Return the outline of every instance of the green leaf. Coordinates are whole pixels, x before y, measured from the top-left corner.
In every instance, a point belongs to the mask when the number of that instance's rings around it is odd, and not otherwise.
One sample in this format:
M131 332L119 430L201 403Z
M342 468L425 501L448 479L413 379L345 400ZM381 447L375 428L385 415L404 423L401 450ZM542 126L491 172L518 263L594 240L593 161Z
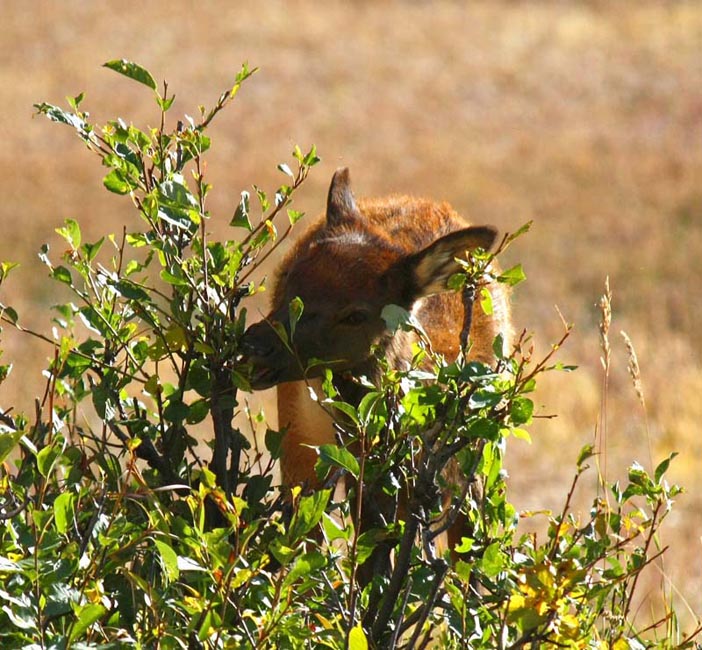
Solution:
M478 390L469 397L469 405L471 409L479 409L487 407L495 406L502 400L502 394L495 392L489 387L485 387L487 388Z
M518 425L526 424L530 422L533 414L534 406L532 400L524 397L516 397L513 401L511 406L510 413L511 419L513 424Z
M467 278L466 274L461 272L462 273L456 273L451 275L448 280L446 286L449 291L457 291L461 290L466 286L467 282Z
M595 455L594 448L592 444L587 444L582 447L579 453L577 460L577 467L580 468L587 460Z
M501 360L505 358L504 343L504 336L502 333L498 333L493 341L492 347L494 355L497 359Z
M250 194L246 191L241 191L241 199L233 217L230 222L229 225L233 227L242 227L252 232L253 228L249 218L250 198Z
M287 213L289 220L290 224L293 225L303 218L305 214L304 212L291 209L287 209Z
M343 468L354 476L354 478L358 478L360 468L357 458L345 448L337 446L333 444L327 444L319 446L319 459L322 463Z
M485 287L483 287L480 292L480 304L483 311L486 315L493 315L493 303L492 296L489 290Z
M458 560L454 568L457 576L467 584L469 584L471 579L473 576L473 570L474 562L466 562L463 560ZM458 553L467 553L468 551L463 551L459 550L459 545L454 550ZM467 538L467 537L463 537L463 541L474 541ZM472 544L468 545L468 550L469 550Z
M122 172L118 169L114 169L103 178L103 184L105 188L114 193L121 195L127 194L129 192L136 186L127 180Z
M475 539L468 537L461 537L460 541L454 548L455 552L460 553L466 553L470 552L475 544ZM468 565L468 570L465 577L466 581L470 578L470 573L472 569L472 565ZM464 565L468 564L466 562L458 561ZM457 563L456 570L460 573L459 568Z
M34 104L34 108L36 108L39 114L42 114L52 121L68 125L74 127L82 136L87 137L87 126L84 120L76 114L65 111L59 107L45 103Z
M478 418L472 422L468 428L469 437L472 439L497 440L500 432L500 423L490 418Z
M504 552L501 550L499 542L494 542L487 547L479 563L481 569L488 577L495 578L506 568L508 559Z
M54 515L57 529L60 534L66 534L72 523L75 513L76 495L72 492L65 491L61 493L54 502Z
M58 280L70 286L72 285L72 277L70 271L66 268L62 266L58 266L53 269L51 274L53 278Z
M174 174L172 178L163 182L159 186L159 190L162 198L166 199L166 202L173 207L182 209L197 208L198 204L197 200L192 194L186 185L185 180L181 174Z
M316 145L312 145L310 151L305 155L303 160L303 164L307 166L313 166L319 162L320 162L320 158L317 155Z
M288 585L301 578L309 576L315 571L322 568L326 565L326 558L318 551L313 551L304 554L296 559L290 571L286 577L284 583Z
M530 434L526 430L516 427L511 429L511 433L515 438L523 440L530 444L532 442Z
M534 221L529 221L518 229L515 233L508 235L506 243L509 244L517 238L529 231Z
M72 642L81 638L90 627L104 616L108 610L101 604L90 603L85 605L75 607L76 623L71 627L70 640Z
M71 97L69 96L65 98L73 110L77 111L80 104L84 99L85 96L84 93L81 93L75 97Z
M243 82L258 71L258 68L249 69L247 61L242 66L240 72L236 74L235 82L229 92L229 96L232 98L236 95L241 86Z
M254 189L256 193L263 213L267 212L270 206L270 202L265 191L258 187L259 186L254 185Z
M286 566L295 556L297 552L297 549L286 545L280 538L274 538L270 544L269 549L274 558L283 566Z
M654 479L656 484L660 484L661 480L663 476L667 471L669 467L670 463L678 454L678 452L673 452L668 458L663 461L655 468L654 475Z
M293 340L297 324L302 316L304 309L304 304L301 298L295 296L289 304L290 339Z
M267 429L265 436L265 446L273 459L276 459L280 457L281 448L283 437L286 434L283 432Z
M2 262L0 265L0 282L6 278L9 274L11 270L19 266L19 263L7 262Z
M103 237L94 243L84 243L81 248L82 251L89 262L95 259L104 242L105 238Z
M209 400L202 398L189 405L186 420L189 424L197 424L205 419L209 415L210 409Z
M381 317L385 322L387 326L391 331L395 331L400 328L406 330L416 325L417 325L416 321L408 310L394 304L389 304L382 308Z
M116 72L145 85L156 91L157 87L156 82L150 72L138 64L123 59L107 61L103 66L108 68Z
M74 219L65 219L65 225L56 229L56 232L65 239L74 250L80 246L81 240L81 234L79 225Z
M340 539L346 542L349 542L352 531L352 525L343 526L341 521L328 513L324 513L322 523L326 542L333 542Z
M383 394L377 391L369 391L361 400L357 410L359 420L365 425L367 425L372 416L385 415L386 413L386 409L384 409Z
M178 579L180 572L178 566L178 559L177 555L171 546L162 540L154 539L154 543L158 551L162 566L169 580L173 581Z
M521 264L518 264L513 267L505 271L497 278L498 282L504 283L510 286L514 286L525 280L526 276L524 272Z
M321 518L331 494L331 490L330 489L320 490L312 495L300 498L294 522L290 530L290 536L293 541L297 540L308 532L317 525Z
M40 450L37 455L37 467L41 475L47 478L52 470L56 461L61 453L53 446L47 446Z
M3 305L0 302L0 316L6 317L13 324L17 324L19 317L15 309L9 306Z
M6 433L0 433L0 464L4 461L19 443L24 434L22 430L14 431Z
M145 304L152 302L147 292L136 284L126 279L123 279L115 282L110 281L110 283L121 296L127 299L138 301Z
M357 409L352 405L341 401L325 400L324 403L333 407L335 410L348 417L349 420L355 424L359 424Z
M349 650L368 650L368 642L362 627L358 624L349 631Z
M628 469L628 478L631 483L638 486L645 487L651 483L647 473L641 465L641 464L635 461Z
M157 95L157 102L159 106L163 112L167 112L171 107L175 99L175 94L169 98L163 98Z
M181 399L174 397L169 400L167 405L164 410L164 417L167 421L180 423L188 417L189 411L188 407Z
M161 279L170 284L176 286L182 286L187 287L189 285L186 279L175 275L164 269L160 274Z

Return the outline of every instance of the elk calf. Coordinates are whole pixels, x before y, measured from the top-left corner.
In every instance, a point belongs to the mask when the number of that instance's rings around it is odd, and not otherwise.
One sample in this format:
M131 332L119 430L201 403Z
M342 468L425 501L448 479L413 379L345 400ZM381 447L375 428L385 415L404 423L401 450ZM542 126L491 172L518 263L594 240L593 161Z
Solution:
M263 321L249 327L242 344L254 369L252 385L255 390L277 385L279 426L288 428L282 440L281 461L282 482L289 486L302 483L316 487L314 467L317 455L310 447L335 442L332 418L310 398L304 379L319 389L319 364L306 373L309 360L320 359L333 369L343 399L357 405L362 395L348 377L366 376L373 382L379 371L370 349L379 345L393 368L407 367L412 357L410 333L388 331L380 312L391 303L412 311L430 338L433 349L452 362L460 350L465 308L460 294L446 290L447 279L461 268L454 260L477 248L490 249L498 236L494 227L469 225L447 204L402 196L354 201L347 168L335 172L329 191L326 214L305 233L280 264L275 280L271 314ZM478 303L472 306L470 358L490 363L493 357L492 343L499 332L508 343L510 332L507 299L502 285L490 284L494 311L488 317ZM272 325L281 324L290 336L289 303L298 296L305 306L290 341L295 354L288 350Z

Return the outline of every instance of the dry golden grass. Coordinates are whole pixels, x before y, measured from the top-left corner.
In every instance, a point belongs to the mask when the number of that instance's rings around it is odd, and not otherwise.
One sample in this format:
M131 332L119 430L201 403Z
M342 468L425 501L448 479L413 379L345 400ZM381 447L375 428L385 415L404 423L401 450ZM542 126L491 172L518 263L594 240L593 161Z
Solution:
M240 190L255 182L270 188L278 181L275 163L287 159L294 143L316 144L324 159L298 200L298 206L313 214L319 210L333 168L350 165L358 194L405 192L445 199L474 220L510 230L533 218L533 231L510 251L507 263L523 261L530 280L515 293L516 326L536 331L536 343L543 351L561 332L555 305L577 326L560 359L580 364L577 373L548 377L537 396L543 413L558 413L558 419L538 421L533 430L533 444L515 443L509 452L514 500L519 507L560 507L579 447L591 440L602 406L597 302L609 275L613 292L612 354L606 417L608 472L617 476L635 458L646 465L678 449L671 475L688 487L663 535L673 550L664 567L696 613L702 612L702 470L702 362L702 301L697 285L702 259L702 4L694 2L477 2L335 2L199 3L158 0L148 3L5 3L0 24L2 119L0 159L3 193L0 259L22 262L22 268L0 298L17 306L25 323L47 331L46 305L60 299L34 254L45 240L59 246L52 229L67 217L78 217L90 237L134 222L128 201L107 194L101 187L101 170L67 130L31 118L33 101L61 102L65 95L86 91L88 108L98 121L119 114L138 123L154 122L156 114L148 93L98 66L120 56L140 62L177 92L174 114L196 113L198 103L213 101L245 59L262 69L214 129L215 147L209 159L214 233L222 235ZM23 370L2 388L1 402L28 408L40 382L38 371L27 373L27 360L33 368L50 352L4 331L5 355ZM627 372L628 351L618 332L623 329L631 336L639 361L647 410L645 414Z

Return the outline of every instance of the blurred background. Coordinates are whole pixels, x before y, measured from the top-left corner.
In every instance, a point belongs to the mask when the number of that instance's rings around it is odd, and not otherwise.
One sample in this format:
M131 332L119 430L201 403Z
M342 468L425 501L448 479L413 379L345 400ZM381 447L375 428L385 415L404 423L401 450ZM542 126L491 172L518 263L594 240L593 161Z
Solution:
M156 125L159 116L149 90L100 67L107 60L124 57L145 66L177 96L171 120L198 114L199 103L211 107L245 61L261 69L212 127L214 146L208 157L213 236L232 237L227 227L241 191L255 183L270 191L283 181L276 163L291 160L292 146L316 144L322 158L294 205L313 217L323 209L328 182L336 166L350 166L356 196L407 193L447 200L469 220L513 231L531 219L534 227L507 252L504 266L522 262L529 280L514 291L514 325L533 333L537 357L546 354L564 331L559 312L576 328L556 359L580 366L574 373L553 373L541 383L535 399L541 416L531 428L532 444L514 440L508 454L512 501L520 508L560 510L572 478L578 450L593 439L596 426L606 435L607 476L622 476L635 459L649 469L674 450L680 452L668 476L689 489L678 500L660 539L672 550L644 584L660 611L659 586L674 583L679 616L688 621L702 612L702 298L698 282L702 267L702 2L397 2L169 2L70 2L3 3L0 13L0 143L0 176L2 183L0 258L22 264L0 291L0 301L14 305L25 325L49 334L47 306L63 299L35 254L48 241L57 259L62 248L54 229L70 217L81 222L86 240L140 225L128 199L107 193L102 186L103 169L69 129L32 116L35 101L65 104L64 97L86 92L85 108L97 123L118 116L139 126ZM3 361L16 363L15 373L0 389L0 404L28 411L42 386L40 371L52 350L5 328ZM598 328L600 295L609 276L613 294L612 365L605 403ZM626 368L629 358L619 330L630 335L640 362L645 405L637 396ZM585 510L595 494L595 472L590 471L576 505ZM538 530L545 518L537 516L524 524Z

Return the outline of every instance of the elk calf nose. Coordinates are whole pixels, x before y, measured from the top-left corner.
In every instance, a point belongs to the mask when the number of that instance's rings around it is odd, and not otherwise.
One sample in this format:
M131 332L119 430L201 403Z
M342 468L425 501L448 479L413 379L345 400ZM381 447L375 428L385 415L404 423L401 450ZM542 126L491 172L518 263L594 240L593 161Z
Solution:
M240 348L244 355L248 357L255 357L265 359L274 355L276 351L275 339L274 337L275 333L271 326L266 322L262 322L255 324L248 328L240 342Z

